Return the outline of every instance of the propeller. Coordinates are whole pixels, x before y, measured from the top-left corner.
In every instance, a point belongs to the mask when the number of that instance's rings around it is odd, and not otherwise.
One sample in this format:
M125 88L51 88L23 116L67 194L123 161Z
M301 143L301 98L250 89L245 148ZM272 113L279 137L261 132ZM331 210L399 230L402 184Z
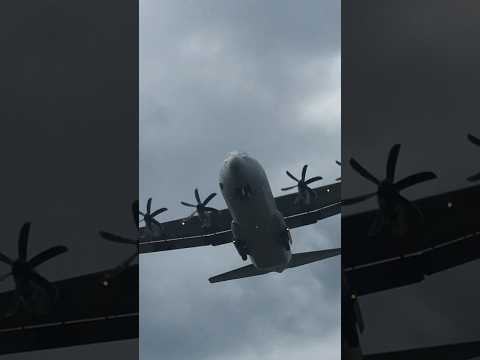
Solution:
M146 212L144 213L138 210L138 214L142 216L144 218L143 219L139 221L144 221L147 228L151 231L153 231L152 227L152 223L156 225L160 228L161 228L161 224L154 218L163 212L167 211L167 208L161 208L156 210L152 212L151 211L152 198L148 198L147 203ZM137 211L135 209L135 202L133 206L134 208L133 212ZM137 210L138 208L138 202L137 204Z
M137 230L139 230L139 217L140 213L139 208L139 201L137 200L135 200L132 204L131 208L134 221Z
M341 162L337 160L336 159L336 164L340 166L341 166ZM341 181L341 177L339 177L335 180L337 181Z
M0 261L10 266L12 271L0 277L0 281L5 281L8 277L13 276L15 282L16 290L20 301L25 302L30 289L29 285L32 283L46 290L50 297L54 297L56 290L53 284L39 274L35 269L40 265L67 251L67 247L63 246L54 246L34 256L27 260L27 252L29 235L31 223L26 221L21 228L18 240L18 258L15 260L0 252Z
M125 260L123 261L117 266L108 272L102 282L104 286L109 286L109 281L115 277L128 267L139 255L139 249L140 243L139 239L135 240L117 235L109 232L103 231L99 231L99 235L106 240L111 242L123 244L132 245L136 247L136 251Z
M468 136L467 136L470 142L477 146L480 146L480 139L474 136L475 135L468 134ZM478 173L476 174L471 176L466 179L471 182L472 182L480 180L480 173Z
M191 219L197 212L200 217L204 217L205 216L207 212L218 212L218 210L214 208L206 206L217 194L216 193L212 193L203 201L201 201L197 187L194 191L195 199L197 203L198 204L193 204L182 201L181 200L181 204L187 207L196 208L193 212L187 219Z
M320 176L316 176L311 178L307 180L305 178L308 165L303 165L302 171L300 180L298 179L288 171L286 171L287 176L293 180L298 184L284 188L280 189L283 191L287 191L297 187L299 195L294 202L297 203L302 197L306 203L309 203L311 197L316 198L316 194L308 185L312 183L324 179Z
M420 183L428 181L438 177L432 172L420 172L406 177L401 180L394 182L396 166L400 149L400 144L395 144L390 150L386 166L386 176L384 180L380 180L372 174L353 158L350 159L350 164L354 170L363 177L377 186L377 191L341 201L343 205L351 205L368 199L377 196L381 212L373 225L373 228L379 229L386 219L391 216L392 208L400 204L411 211L418 211L414 205L407 199L400 195L400 191Z
M136 247L136 252L131 255L124 261L119 265L107 272L102 283L105 287L109 285L109 280L115 277L129 266L133 261L139 254L140 239L138 236L136 240L118 235L109 232L103 231L99 231L99 235L106 240L111 242L132 245ZM145 218L141 220L149 224L149 220L152 219L152 223L157 221L153 217L166 210L160 209L152 213L151 212L151 198L149 198L147 202L147 213L145 214L139 211L139 203L137 199L133 202L131 207L132 213L137 230L139 230L139 215L141 215Z

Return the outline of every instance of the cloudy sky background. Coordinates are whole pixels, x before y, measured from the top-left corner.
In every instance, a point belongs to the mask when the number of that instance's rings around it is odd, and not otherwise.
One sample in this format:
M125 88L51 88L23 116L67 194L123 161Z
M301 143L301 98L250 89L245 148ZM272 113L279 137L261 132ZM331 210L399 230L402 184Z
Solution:
M325 180L318 185L332 183L341 171L334 161L340 158L340 1L251 1L235 2L151 1L140 1L140 205L144 208L147 197L152 196L154 208L165 206L170 210L160 219L165 221L187 215L190 210L179 205L179 200L192 201L194 188L198 187L202 198L218 189L218 172L227 153L233 150L244 150L260 161L268 174L274 195L281 195L280 187L292 184L284 170L299 174L304 163L309 165L307 176L321 175ZM339 257L286 272L213 285L207 283L209 277L244 265L232 245L142 255L140 262L140 356L147 360L161 357L167 359L286 359L291 357L306 359L339 359L340 353ZM306 251L340 246L340 216L335 216L320 223L293 231L294 251ZM226 206L219 194L211 204L219 209Z
M462 0L453 8L449 0L401 1L388 1L378 0L366 2L350 1L342 7L342 153L344 164L353 156L374 174L383 178L388 151L395 142L403 144L396 167L398 179L415 172L430 170L437 174L438 179L407 189L403 193L409 200L472 186L465 178L479 171L479 149L467 140L466 133L480 134L478 95L480 48L476 46L479 29L480 6L476 1ZM479 340L480 326L478 319L478 307L480 296L477 284L480 264L479 260L429 276L421 283L361 297L360 301L366 326L361 342L366 353ZM374 186L354 172L350 166L343 166L342 196L347 197L374 191ZM341 210L344 215L377 206L373 200ZM342 239L344 249L351 242L359 239Z

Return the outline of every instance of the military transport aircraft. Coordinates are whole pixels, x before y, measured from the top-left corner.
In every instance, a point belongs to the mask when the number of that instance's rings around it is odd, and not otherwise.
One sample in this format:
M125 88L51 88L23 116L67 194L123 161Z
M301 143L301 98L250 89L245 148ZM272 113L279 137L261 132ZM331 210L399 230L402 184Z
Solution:
M321 180L319 176L306 179L307 164L303 167L300 180L288 171L286 175L297 183L281 190L286 191L297 188L297 193L277 197L273 196L266 174L259 162L243 152L231 152L225 160L220 172L219 186L228 208L219 211L206 205L217 193L211 194L202 202L197 188L194 193L197 204L181 202L184 206L195 208L194 212L186 218L160 223L154 217L165 210L164 208L151 212L151 198L147 204L147 211L143 216L146 226L140 229L139 253L143 253L210 245L215 246L228 243L233 243L241 258L245 261L250 258L252 264L209 278L211 283L265 274L273 271L278 272L341 254L339 248L292 254L291 249L292 241L289 229L314 223L321 219L340 213L340 184L334 184L311 189L308 184ZM125 242L124 238L104 232L103 237L113 241Z
M36 267L67 251L67 247L59 245L54 246L28 259L27 255L30 227L30 223L26 221L21 228L18 240L18 259L13 259L0 252L0 262L10 267L10 271L0 278L1 282L12 275L14 281L15 289L0 294L0 355L4 354L125 339L138 337L138 264L131 265L133 255L116 268L53 282L42 276Z
M359 297L417 283L435 274L480 258L480 224L478 220L478 209L480 202L480 186L469 187L411 201L400 196L397 191L403 189L403 185L395 189L395 184L416 183L434 178L433 173L425 172L405 178L414 180L393 182L393 176L386 176L391 179L389 185L394 187L395 192L386 192L391 196L389 209L394 211L385 215L381 213L386 209L380 205L379 209L342 216L342 359L423 359L427 358L446 359L469 359L480 356L480 341L365 355L361 351L358 332L362 333L367 326L364 322L358 301ZM400 146L395 145L390 152L386 173L394 174L396 160ZM372 233L372 224L378 224L380 216L390 216L389 221L381 221L382 226ZM362 176L368 177L355 160L350 163ZM347 200L341 203L350 205L362 200L362 196L358 196L355 201ZM405 218L405 208L417 215ZM367 196L385 196L380 190ZM416 218L421 213L421 223L408 221ZM371 180L378 185L383 183Z
M284 237L289 229L309 224L338 213L340 209L340 183L328 185L305 191L314 178L305 180L306 166L302 171L301 179L288 175L297 182L297 192L272 199L268 182L250 181L250 177L239 177L243 180L237 183L227 182L227 162L222 170L221 182L222 192L231 202L228 209L216 210L207 206L214 194L201 201L198 191L194 191L197 205L184 203L189 207L195 206L193 217L160 223L155 218L167 209L152 210L152 200L147 201L147 210L140 213L137 201L132 207L136 226L139 231L139 239L130 239L104 232L100 233L108 240L136 246L138 250L116 268L51 283L58 289L58 299L54 311L43 317L32 319L28 313L20 311L15 315L0 321L0 354L134 338L138 337L138 279L138 265L130 263L141 253L210 245L214 246L233 242L239 253L249 256L255 265L249 265L253 275L267 270L256 269L255 264L263 264L265 248L247 241L246 234L252 233L254 239L264 239L257 236L263 231L268 235L266 239L278 256L278 269L291 267L295 254L289 256L290 239L276 242L273 234L274 224ZM416 283L436 273L480 258L480 225L478 221L478 205L480 201L480 185L410 201L422 215L422 231L400 216L399 220L407 231L392 232L396 222L384 222L386 229L370 237L371 225L378 216L378 209L342 216L342 269L343 275L342 298L342 358L375 360L400 359L421 359L433 357L437 359L467 359L480 355L480 342L475 342L376 354L362 355L358 333L369 327L363 320L358 298L370 294ZM262 219L267 219L268 209L272 215L271 222L253 223L245 229L243 221L248 218L247 205L260 195L264 196ZM19 293L14 290L0 294L0 309L6 310ZM143 216L145 227L139 228L139 215ZM318 252L313 252L311 257L302 260L318 259ZM255 174L266 180L262 169ZM238 222L239 228L232 227L232 220ZM4 260L8 264L16 262L9 258ZM238 273L224 277L238 278ZM285 227L278 226L283 218ZM62 253L59 249L48 253ZM266 230L265 225L271 225L270 231ZM290 262L282 263L291 256ZM242 276L246 270L240 270Z

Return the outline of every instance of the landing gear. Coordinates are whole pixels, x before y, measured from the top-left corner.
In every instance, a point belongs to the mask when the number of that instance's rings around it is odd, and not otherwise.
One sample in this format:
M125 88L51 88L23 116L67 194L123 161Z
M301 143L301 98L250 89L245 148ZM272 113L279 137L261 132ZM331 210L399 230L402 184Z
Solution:
M248 250L245 243L242 241L237 239L233 242L237 251L241 257L243 261L245 261L247 260Z
M291 251L291 237L289 232L288 229L285 229L280 235L279 240L280 238L280 243L284 246L287 251Z

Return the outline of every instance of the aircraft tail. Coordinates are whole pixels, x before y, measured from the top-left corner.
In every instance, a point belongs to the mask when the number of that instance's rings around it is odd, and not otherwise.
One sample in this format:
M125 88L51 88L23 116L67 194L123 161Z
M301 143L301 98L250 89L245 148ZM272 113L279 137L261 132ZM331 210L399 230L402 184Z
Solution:
M254 265L248 265L219 275L209 278L209 282L212 283L219 282L236 279L260 275L268 273L269 271L257 269Z
M321 260L335 256L340 255L340 248L335 248L337 249L332 249L292 254L292 257L287 267L287 268L291 268L296 267ZM248 265L225 273L209 278L209 282L213 283L248 277L260 275L268 273L270 271L258 269L253 265Z
M336 247L335 249L331 249L300 253L292 254L292 258L288 264L287 268L291 268L296 267L321 260L340 255L341 249Z

